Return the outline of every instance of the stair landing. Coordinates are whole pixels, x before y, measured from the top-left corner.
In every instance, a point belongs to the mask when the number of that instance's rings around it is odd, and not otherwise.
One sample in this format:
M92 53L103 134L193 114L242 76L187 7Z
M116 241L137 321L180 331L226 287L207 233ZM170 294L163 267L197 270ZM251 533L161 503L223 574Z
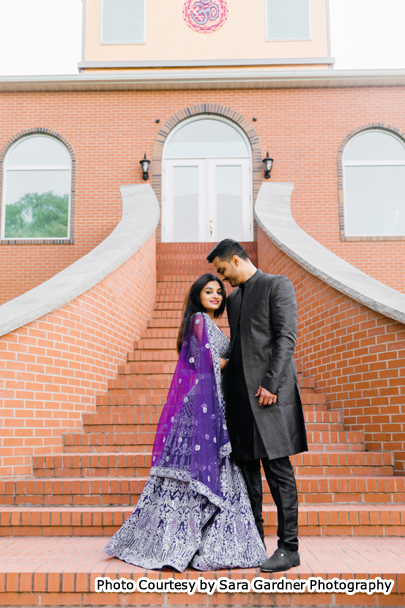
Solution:
M168 568L158 571L147 571L104 555L103 548L106 544L106 539L97 537L39 538L0 539L0 584L1 606L144 606L219 606L223 605L272 606L405 606L405 538L384 539L376 537L344 538L340 536L327 537L306 537L301 540L301 566L285 573L265 574L256 568L203 572L189 569L180 574ZM268 580L284 576L288 579L319 577L323 579L366 579L379 577L394 580L395 585L389 597L381 594L368 595L361 593L351 596L341 593L284 593L262 594L251 591L247 593L223 593L216 592L212 595L197 593L191 596L184 593L95 593L95 579L99 576L107 576L111 579L125 578L135 580L145 576L151 579L195 579L201 576L208 580L223 577L235 580L243 579L252 581L256 576ZM276 547L276 537L268 537L267 542L268 554Z

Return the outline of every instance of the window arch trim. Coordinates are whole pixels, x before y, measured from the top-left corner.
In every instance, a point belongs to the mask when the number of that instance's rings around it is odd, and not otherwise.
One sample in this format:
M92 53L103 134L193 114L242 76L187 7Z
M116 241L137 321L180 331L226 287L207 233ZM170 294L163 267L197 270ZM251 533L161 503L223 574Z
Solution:
M34 128L23 130L16 134L7 141L0 152L0 226L2 225L3 217L4 182L4 176L7 158L17 144L22 140L31 136L42 135L52 137L64 145L70 154L71 164L70 198L69 217L69 237L65 238L32 238L22 239L0 238L0 245L50 245L54 244L63 245L75 244L75 222L76 200L76 158L74 150L69 141L63 136L57 132L46 128Z
M368 123L357 128L350 132L343 140L339 148L337 157L338 179L338 203L340 240L343 242L356 242L395 241L405 241L405 235L387 236L349 236L346 234L345 219L344 184L344 152L347 145L354 137L368 131L384 131L400 140L405 145L405 133L393 126L383 123Z

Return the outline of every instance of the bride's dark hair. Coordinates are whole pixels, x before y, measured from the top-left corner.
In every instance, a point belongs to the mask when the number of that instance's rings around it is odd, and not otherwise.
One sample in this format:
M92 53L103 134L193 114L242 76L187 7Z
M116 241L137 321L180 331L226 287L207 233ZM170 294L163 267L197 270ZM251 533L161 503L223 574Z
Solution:
M193 315L198 312L206 312L201 302L200 295L206 284L212 281L216 281L220 285L222 292L222 301L220 306L214 313L214 317L217 318L221 317L225 309L226 299L226 292L223 282L215 275L211 273L206 273L200 277L193 283L186 296L183 307L183 315L177 338L177 352L180 353L182 347L185 334L192 316Z

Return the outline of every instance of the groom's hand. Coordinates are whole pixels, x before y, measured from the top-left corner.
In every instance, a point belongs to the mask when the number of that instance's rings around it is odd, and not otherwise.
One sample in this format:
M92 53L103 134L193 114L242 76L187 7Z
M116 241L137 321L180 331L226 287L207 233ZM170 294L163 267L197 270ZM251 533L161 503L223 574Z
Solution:
M259 399L259 406L265 405L264 406L271 404L276 403L277 399L277 395L274 394L268 391L262 387L260 386L255 396L260 398Z

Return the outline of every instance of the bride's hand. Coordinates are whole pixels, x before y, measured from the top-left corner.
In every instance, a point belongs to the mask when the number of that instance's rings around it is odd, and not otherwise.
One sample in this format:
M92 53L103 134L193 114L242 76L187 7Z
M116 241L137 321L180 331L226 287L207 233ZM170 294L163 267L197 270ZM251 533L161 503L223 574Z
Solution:
M224 369L228 362L229 361L223 358L220 358L220 363L221 371L224 370Z

